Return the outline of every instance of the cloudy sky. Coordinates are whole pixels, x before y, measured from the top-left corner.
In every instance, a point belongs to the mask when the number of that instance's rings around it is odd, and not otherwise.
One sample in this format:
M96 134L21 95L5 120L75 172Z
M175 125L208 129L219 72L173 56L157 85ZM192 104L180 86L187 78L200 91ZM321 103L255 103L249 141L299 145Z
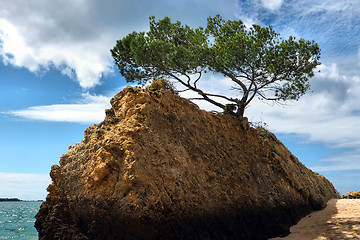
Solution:
M207 16L215 16L218 12L226 19L240 19L248 25L256 23L265 26L270 25L285 38L291 35L318 42L322 50L320 72L311 81L313 90L296 102L290 102L286 106L265 104L255 100L245 112L250 121L263 121L305 165L329 178L341 193L351 190L359 190L360 164L360 10L360 2L352 0L222 0L181 0L177 1L159 0L60 0L47 1L43 0L0 0L0 197L18 197L24 199L45 199L46 188L50 181L48 175L51 164L57 164L61 155L68 151L68 146L81 141L86 126L103 121L105 108L109 108L109 99L126 85L113 63L109 50L114 46L116 41L133 31L146 31L148 27L148 16L155 15L158 19L167 16L193 27L205 26ZM220 76L208 76L201 84L210 91L228 91L228 81ZM200 103L201 107L211 110L208 105Z

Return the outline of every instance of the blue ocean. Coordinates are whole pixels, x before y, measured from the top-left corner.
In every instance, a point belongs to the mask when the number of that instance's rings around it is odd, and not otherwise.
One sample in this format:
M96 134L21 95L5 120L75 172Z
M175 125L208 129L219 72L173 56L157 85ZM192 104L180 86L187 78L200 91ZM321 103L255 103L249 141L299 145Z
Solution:
M41 202L0 202L0 240L8 239L25 240L34 240L38 239L38 235L36 229L34 228L35 218L34 218L40 207Z

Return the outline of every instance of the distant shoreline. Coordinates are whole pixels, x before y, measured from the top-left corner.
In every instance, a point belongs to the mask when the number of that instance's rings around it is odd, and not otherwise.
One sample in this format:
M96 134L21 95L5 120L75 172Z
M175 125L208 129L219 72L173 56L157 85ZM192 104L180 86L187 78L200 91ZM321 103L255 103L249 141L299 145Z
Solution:
M21 200L17 198L0 198L0 202L20 202Z
M0 202L41 202L44 200L21 200L17 198L0 198Z

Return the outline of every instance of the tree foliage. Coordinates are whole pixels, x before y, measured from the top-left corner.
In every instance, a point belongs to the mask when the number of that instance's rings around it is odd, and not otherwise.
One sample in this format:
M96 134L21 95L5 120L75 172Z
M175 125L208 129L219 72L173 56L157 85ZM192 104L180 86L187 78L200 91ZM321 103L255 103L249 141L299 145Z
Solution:
M270 27L263 27L256 25L248 28L240 21L225 21L219 15L208 18L207 28L192 28L178 21L174 23L167 17L156 22L154 17L150 17L150 30L146 32L134 32L117 41L116 46L110 51L121 73L128 82L145 83L150 80L165 78L177 81L188 90L192 90L199 94L199 99L207 101L221 108L228 113L243 116L245 109L256 96L262 99L274 101L297 100L310 88L309 80L314 74L313 70L319 64L320 52L319 46L313 41L308 41L303 39L297 40L292 36L284 40ZM232 89L236 91L236 97L204 92L197 84L206 71L220 73L233 81Z

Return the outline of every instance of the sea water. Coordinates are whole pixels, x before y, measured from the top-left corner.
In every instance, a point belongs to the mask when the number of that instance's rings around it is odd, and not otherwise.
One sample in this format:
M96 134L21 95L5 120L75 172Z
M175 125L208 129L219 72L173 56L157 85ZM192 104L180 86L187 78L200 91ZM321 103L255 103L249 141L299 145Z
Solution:
M38 235L36 229L34 228L35 218L34 218L40 207L41 202L0 202L0 240L8 239L25 240L34 240L38 239Z

